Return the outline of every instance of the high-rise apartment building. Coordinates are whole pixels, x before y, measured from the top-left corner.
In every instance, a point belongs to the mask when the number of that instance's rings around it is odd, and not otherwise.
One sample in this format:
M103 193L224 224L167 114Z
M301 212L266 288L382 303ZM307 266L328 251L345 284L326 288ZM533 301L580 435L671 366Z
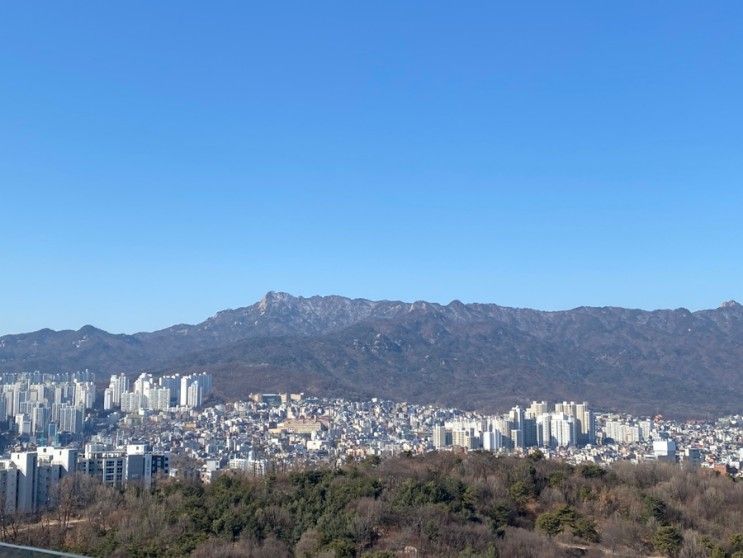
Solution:
M88 381L75 381L75 399L74 401L75 405L84 410L93 408L95 401L95 383Z
M133 444L125 449L90 451L84 456L79 456L77 449L42 446L35 451L11 453L9 458L0 460L0 507L6 513L33 513L52 506L58 501L60 481L67 475L80 472L100 478L103 483L115 486L122 486L134 482L146 487L150 486L158 473L167 474L169 469L169 462L167 454L153 454L145 444Z

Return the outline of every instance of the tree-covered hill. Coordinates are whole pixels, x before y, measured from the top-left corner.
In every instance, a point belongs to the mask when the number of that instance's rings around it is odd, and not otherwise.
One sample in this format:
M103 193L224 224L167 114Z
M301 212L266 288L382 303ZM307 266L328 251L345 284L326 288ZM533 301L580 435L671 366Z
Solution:
M221 312L196 325L179 324L159 331L114 335L88 325L76 331L44 331L0 337L0 371L71 371L88 368L104 378L115 372L212 371L217 390L231 399L257 391L302 392L350 398L376 397L488 410L501 409L536 399L588 400L597 407L646 415L660 414L700 418L740 412L743 389L743 306L731 301L715 309L692 312L685 309L647 311L612 307L584 307L554 312L480 304L377 301L330 296L299 297L272 292L251 306Z
M66 478L68 492L59 509L32 528L4 528L5 538L16 542L47 546L93 556L132 557L202 557L249 556L279 558L283 556L368 557L411 556L499 556L503 557L620 556L743 557L743 483L706 471L683 470L671 464L618 465L606 470L591 464L575 467L535 455L529 458L500 457L476 451L467 455L437 454L350 463L338 469L314 469L253 478L228 473L209 485L163 479L151 493L132 488L122 492L96 484L91 478Z

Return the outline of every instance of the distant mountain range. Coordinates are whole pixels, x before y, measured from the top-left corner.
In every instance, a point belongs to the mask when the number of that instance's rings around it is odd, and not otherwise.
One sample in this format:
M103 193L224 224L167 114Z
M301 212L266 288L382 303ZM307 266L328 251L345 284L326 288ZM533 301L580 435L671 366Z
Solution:
M259 302L247 307L223 311L197 325L176 325L159 331L129 335L109 333L88 325L76 331L44 331L0 337L0 369L7 371L66 371L88 368L104 375L115 372L207 370L214 373L217 390L225 397L242 397L250 391L296 391L346 397L381 397L483 409L503 408L534 398L587 400L602 408L693 417L743 411L743 306L730 300L716 309L691 312L685 309L647 311L612 307L582 307L567 311L549 312L481 304L375 301L334 296L295 297L285 293L269 292Z

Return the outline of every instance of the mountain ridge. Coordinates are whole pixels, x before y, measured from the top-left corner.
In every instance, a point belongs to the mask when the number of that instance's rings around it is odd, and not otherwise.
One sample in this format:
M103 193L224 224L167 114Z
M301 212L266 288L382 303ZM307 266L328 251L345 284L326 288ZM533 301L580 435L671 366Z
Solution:
M112 334L88 324L77 330L43 330L0 337L0 371L40 370L49 371L87 368L106 374L121 371L129 372L207 369L214 372L216 386L226 396L246 395L248 390L294 390L351 397L379 396L467 407L493 408L537 398L588 399L602 406L647 413L668 412L684 415L740 412L743 394L743 305L727 300L717 308L691 311L684 308L651 310L583 306L568 310L548 311L455 301L446 304L412 301L353 299L336 295L304 297L272 291L250 306L222 310L198 324L178 324L151 332Z
M411 302L407 302L396 299L388 299L374 300L363 298L352 298L339 295L314 295L310 297L295 295L282 291L268 291L261 299L252 305L220 310L213 315L195 324L183 322L151 331L137 331L132 333L120 332L116 333L108 331L92 324L85 324L77 329L70 328L56 329L45 327L40 329L17 333L8 333L0 335L0 339L35 334L45 332L57 333L70 332L79 332L87 328L107 333L112 335L140 336L153 334L179 328L189 328L201 325L222 315L243 311L257 305L266 304L267 297L277 297L282 300L310 301L314 299L341 299L353 302L358 302L374 304L386 303L413 306L421 303L442 308L447 308L455 306L476 307L489 307L502 308L517 311L527 311L545 314L555 314L571 312L584 309L599 310L619 310L649 313L682 311L695 314L725 309L743 309L743 305L732 299L721 302L717 308L705 308L691 311L685 307L645 309L610 305L600 306L581 305L572 308L555 310L546 310L528 307L513 307L500 305L496 303L483 303L477 302L465 303L458 299L454 299L447 303L433 302L418 300Z

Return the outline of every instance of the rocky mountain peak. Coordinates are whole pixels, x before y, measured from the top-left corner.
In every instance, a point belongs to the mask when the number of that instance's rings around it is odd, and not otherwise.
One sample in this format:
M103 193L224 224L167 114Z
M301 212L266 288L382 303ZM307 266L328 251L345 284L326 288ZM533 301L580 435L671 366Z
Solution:
M651 413L663 409L691 415L707 412L739 411L743 388L743 306L731 300L714 310L640 310L606 307L547 312L485 304L409 302L325 296L301 297L271 290L253 305L224 311L196 325L182 324L154 332L114 335L88 325L77 331L42 331L0 337L0 369L9 371L91 369L104 375L113 371L210 369L221 392L230 397L253 390L293 389L350 396L378 396L474 406L512 405L515 398L585 398L599 406Z
M297 299L288 293L277 291L268 291L258 303L258 308L261 313L267 312L273 307L287 303Z

